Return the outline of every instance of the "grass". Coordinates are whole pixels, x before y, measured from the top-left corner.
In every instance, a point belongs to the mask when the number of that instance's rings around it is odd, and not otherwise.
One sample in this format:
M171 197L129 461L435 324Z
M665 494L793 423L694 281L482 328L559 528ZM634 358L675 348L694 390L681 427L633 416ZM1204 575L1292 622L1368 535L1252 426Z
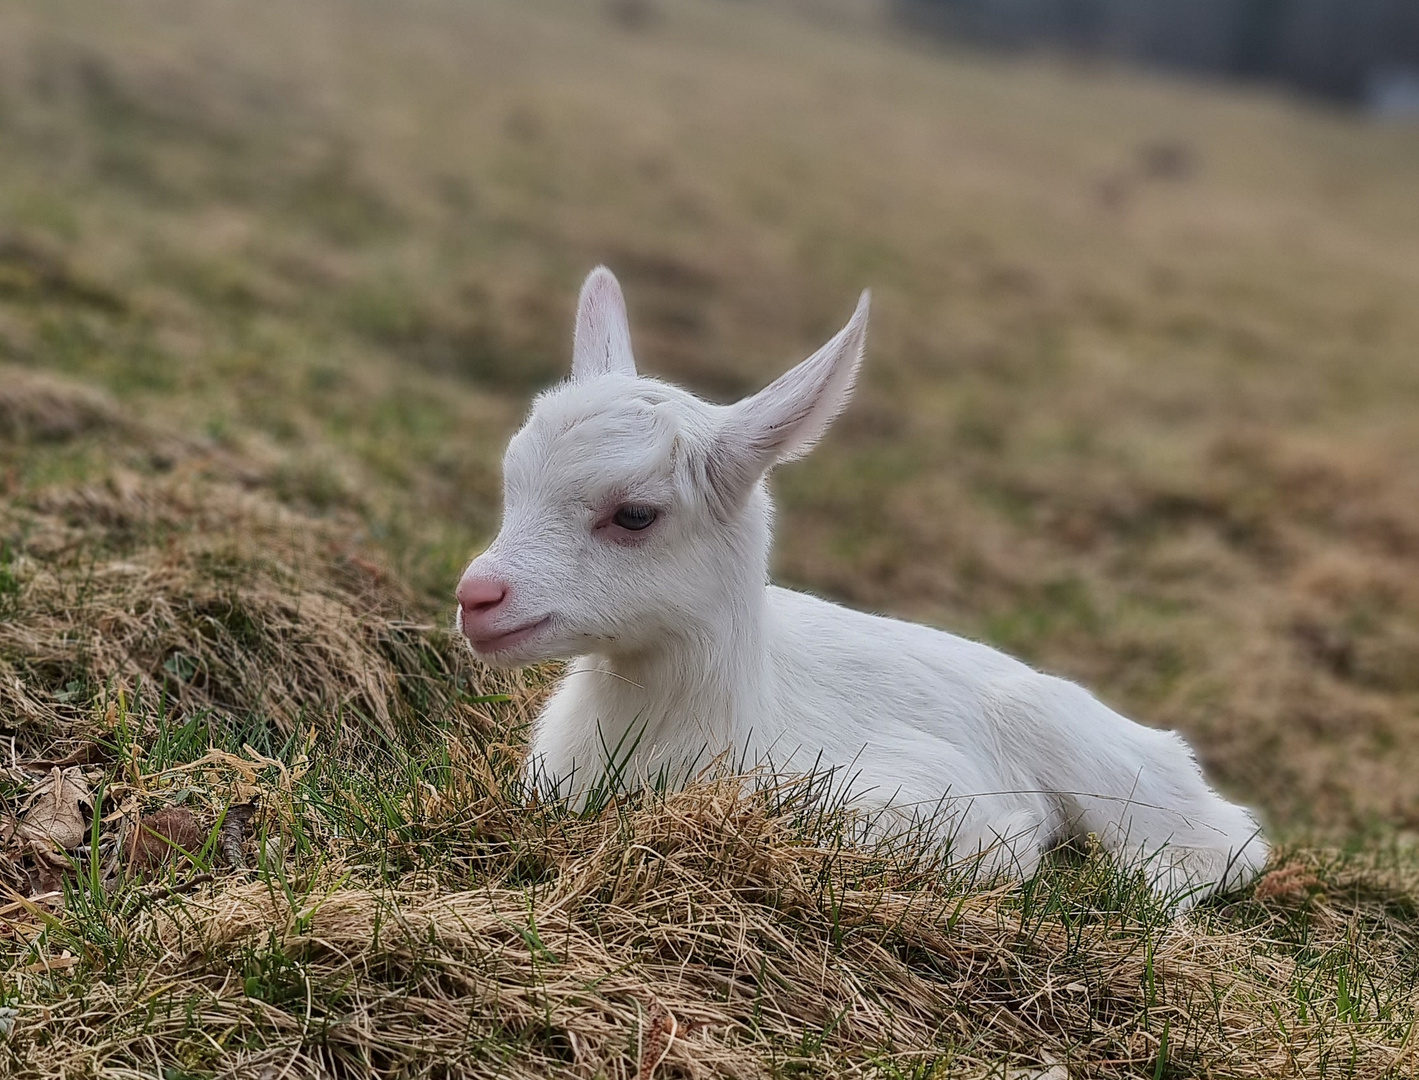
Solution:
M4 1071L13 1076L703 1075L1404 1077L1416 1068L1419 784L1419 368L1419 135L1277 98L1059 63L956 55L895 36L872 3L313 1L299 5L45 0L0 9L0 810L0 1000ZM497 521L499 452L533 392L562 372L575 287L602 260L626 283L643 365L722 399L756 387L835 330L864 284L876 297L866 383L825 444L780 477L779 578L989 640L1089 685L1127 713L1184 731L1227 792L1260 808L1281 848L1262 884L1173 921L1131 881L1086 851L1066 854L1022 889L931 863L906 844L865 853L842 846L843 819L814 811L801 783L755 793L723 778L677 795L622 799L585 818L523 803L513 784L525 730L556 672L499 677L476 668L445 631L450 583ZM84 838L58 864L16 838L14 817L55 769L89 794ZM180 859L135 855L163 820L183 822ZM1158 174L1159 145L1190 167Z

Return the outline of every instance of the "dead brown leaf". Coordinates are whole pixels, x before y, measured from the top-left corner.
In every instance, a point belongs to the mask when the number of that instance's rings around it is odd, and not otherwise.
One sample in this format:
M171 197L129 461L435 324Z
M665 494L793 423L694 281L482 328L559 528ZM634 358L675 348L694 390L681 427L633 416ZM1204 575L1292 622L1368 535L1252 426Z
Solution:
M72 864L65 854L55 849L47 839L25 841L23 850L24 863L29 881L30 900L49 896L62 897L62 881L72 870Z
M166 863L201 848L205 838L205 831L189 810L179 807L169 807L139 819L126 838L124 846L127 866L130 872L141 874L154 870Z
M17 834L25 840L50 842L60 849L72 849L82 844L87 836L93 809L92 794L82 768L76 765L66 768L55 767L28 798L22 808Z
M32 771L49 770L74 766L89 766L101 764L107 760L107 754L98 744L86 741L81 743L73 750L61 757L50 759L33 760L24 762L22 767Z

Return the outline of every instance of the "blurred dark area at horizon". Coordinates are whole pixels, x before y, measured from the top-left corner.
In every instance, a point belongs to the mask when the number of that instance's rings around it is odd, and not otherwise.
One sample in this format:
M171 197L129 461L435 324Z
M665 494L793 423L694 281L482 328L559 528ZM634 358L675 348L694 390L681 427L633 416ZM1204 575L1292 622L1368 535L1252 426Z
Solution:
M1122 59L1140 64L1239 80L1271 82L1335 101L1362 106L1382 114L1419 115L1419 4L1412 0L893 0L896 14L909 27L1002 50L1054 46L1076 55Z

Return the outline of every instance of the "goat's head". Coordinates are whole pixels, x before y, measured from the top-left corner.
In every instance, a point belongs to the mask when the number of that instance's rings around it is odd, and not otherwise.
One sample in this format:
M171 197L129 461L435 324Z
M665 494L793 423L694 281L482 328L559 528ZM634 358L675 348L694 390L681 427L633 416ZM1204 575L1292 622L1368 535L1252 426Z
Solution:
M760 392L731 406L714 405L636 372L623 296L614 275L602 267L590 273L581 291L570 379L538 397L527 421L508 446L504 462L504 516L497 538L467 568L457 590L459 626L480 658L503 667L590 653L636 654L701 626L707 613L721 610L736 586L763 587L766 571L770 510L762 479L773 465L805 454L847 402L862 355L869 299L865 291L849 323L823 348Z

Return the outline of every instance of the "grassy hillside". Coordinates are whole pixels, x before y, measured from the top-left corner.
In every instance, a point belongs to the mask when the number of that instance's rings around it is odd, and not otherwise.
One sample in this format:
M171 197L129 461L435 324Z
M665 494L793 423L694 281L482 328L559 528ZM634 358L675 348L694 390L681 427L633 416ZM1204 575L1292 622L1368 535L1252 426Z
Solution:
M1400 1076L1415 1068L1419 918L1419 133L1272 98L1102 70L951 54L894 35L869 2L313 0L300 4L32 1L0 7L0 719L6 739L0 998L17 1013L0 1055L13 1075L646 1074L683 1075ZM758 387L840 326L861 286L876 294L865 384L829 439L778 477L781 580L983 638L1087 684L1132 716L1185 731L1228 793L1259 807L1283 847L1264 885L1175 922L1087 852L1062 861L1024 892L972 882L905 852L843 853L797 789L750 797L725 784L583 820L520 804L512 782L526 724L555 671L492 678L445 633L451 584L498 518L498 454L534 391L564 371L575 287L602 260L626 285L642 366L723 399ZM41 812L74 831L77 865L25 831Z

